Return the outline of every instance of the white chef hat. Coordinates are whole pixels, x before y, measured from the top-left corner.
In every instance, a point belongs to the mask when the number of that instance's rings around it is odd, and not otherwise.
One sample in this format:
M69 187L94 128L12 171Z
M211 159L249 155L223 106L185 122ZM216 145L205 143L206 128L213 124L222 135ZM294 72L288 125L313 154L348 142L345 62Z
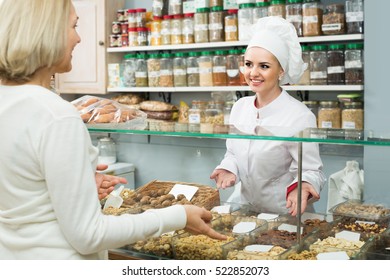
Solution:
M272 53L277 58L285 73L280 83L285 84L289 83L293 84L298 82L305 69L305 68L302 58L302 53L301 48L296 31L293 25L281 17L269 16L271 17L265 17L258 19L257 23L252 28L252 36L247 48L248 49L252 47L260 47L265 49Z

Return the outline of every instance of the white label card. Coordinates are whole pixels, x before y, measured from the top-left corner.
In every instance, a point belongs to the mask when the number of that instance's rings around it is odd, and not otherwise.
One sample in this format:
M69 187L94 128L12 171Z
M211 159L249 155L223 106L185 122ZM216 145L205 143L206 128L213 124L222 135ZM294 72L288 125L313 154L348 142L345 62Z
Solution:
M335 234L335 238L339 238L344 239L350 241L359 241L360 239L360 233L353 232L351 231L342 231L340 232Z
M233 227L232 233L246 233L251 231L255 229L256 225L256 223L254 222L241 222L237 224Z
M368 221L358 221L360 220L356 221L355 223L360 224L367 224L374 225L375 223L376 222Z
M220 206L216 206L211 209L212 212L216 212L220 214L226 214L231 213L231 206L229 205L224 205Z
M290 232L297 232L297 226L295 225L285 224L281 224L278 228L278 230L284 230ZM303 227L301 227L300 232L302 235L303 231Z
M301 217L301 221L303 222L309 219L315 219L324 220L325 218L325 216L321 214L314 213L310 213L304 212L306 213L303 213Z
M244 248L244 251L251 252L267 252L271 250L274 246L272 245L259 245L255 244L253 245L249 245Z
M257 217L258 219L269 220L273 220L279 217L280 216L276 214L264 213L260 213Z
M173 194L175 197L176 199L179 194L183 194L187 199L187 200L191 201L192 197L194 196L198 189L198 187L188 185L176 184L172 187L172 188L169 194Z
M338 252L333 252L319 253L316 258L318 259L316 260L348 260L350 259L346 252L345 251L342 251Z

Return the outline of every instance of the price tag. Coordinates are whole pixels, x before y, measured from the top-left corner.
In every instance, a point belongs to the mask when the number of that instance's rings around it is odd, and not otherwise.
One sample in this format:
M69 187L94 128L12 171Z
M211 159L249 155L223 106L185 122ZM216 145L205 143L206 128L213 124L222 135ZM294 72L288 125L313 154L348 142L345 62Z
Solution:
M242 233L246 233L251 231L255 229L256 225L256 223L254 222L241 222L237 224L233 227L232 233L238 233L238 234Z
M216 212L220 214L226 214L231 213L231 206L229 205L224 205L220 206L216 206L211 209L212 212Z
M335 237L338 238L344 239L350 241L359 241L360 239L360 233L353 232L349 231L342 231L340 232L335 234Z
M173 194L175 197L176 199L179 194L183 194L189 202L192 198L194 196L198 189L198 187L188 185L176 184L172 187L172 188L169 194Z
M280 216L276 214L264 213L260 213L257 217L258 219L269 220L273 220L279 217Z
M317 260L348 260L350 259L346 252L345 251L341 251L339 252L332 252L320 253L316 256Z
M259 245L255 244L253 245L249 245L244 248L244 251L251 252L267 252L271 250L274 246L272 245Z
M284 230L290 232L297 232L297 226L295 225L285 224L281 224L278 228L278 230ZM303 227L301 227L300 231L301 235L303 231Z

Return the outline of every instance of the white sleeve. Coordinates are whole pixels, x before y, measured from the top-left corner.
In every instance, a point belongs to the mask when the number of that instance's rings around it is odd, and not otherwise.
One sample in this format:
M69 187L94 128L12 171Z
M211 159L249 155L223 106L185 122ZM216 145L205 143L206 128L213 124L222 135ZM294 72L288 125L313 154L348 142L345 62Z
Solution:
M67 117L55 120L46 128L39 144L38 156L42 164L41 169L44 173L53 207L60 226L66 239L76 250L83 254L88 254L112 248L116 248L164 232L183 228L187 222L184 207L176 206L158 211L151 211L136 215L111 216L102 214L100 203L98 199L94 166L90 154L94 154L90 149L95 149L92 145L88 131L79 117Z

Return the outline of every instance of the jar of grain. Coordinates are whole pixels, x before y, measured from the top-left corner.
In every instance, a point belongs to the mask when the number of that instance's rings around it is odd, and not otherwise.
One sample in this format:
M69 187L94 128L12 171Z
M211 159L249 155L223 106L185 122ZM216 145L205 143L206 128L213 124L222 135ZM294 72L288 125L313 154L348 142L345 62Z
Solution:
M136 26L137 28L142 27L146 27L146 9L142 8L138 8L137 10L136 8Z
M253 21L254 25L256 23L258 19L269 16L268 15L268 9L270 5L270 2L256 2L255 6L253 9Z
M136 69L136 55L133 53L128 54L124 55L122 65L122 69L123 69L121 74L123 86L126 87L135 87L136 85L135 71Z
M287 0L286 9L286 20L290 22L295 28L298 36L300 37L303 36L302 23L302 0Z
M327 35L331 35L344 34L345 32L345 12L344 5L342 4L331 4L326 6L324 11L323 18L322 30L323 34Z
M137 38L138 46L147 46L148 44L148 29L145 27L138 27L137 30Z
M311 46L310 57L310 83L313 85L326 85L327 83L327 49L328 49L327 45L313 45Z
M214 131L214 126L216 125L220 125L224 124L224 120L223 107L224 103L221 101L209 101L208 104L207 108L205 111L205 119L204 123L201 123L200 128L200 132L203 133L213 133Z
M268 16L278 16L284 18L286 18L286 0L271 0L270 5L268 8Z
M150 26L151 30L151 36L150 45L153 46L158 46L162 44L161 36L162 26L162 17L154 16L153 21L152 21Z
M335 101L321 101L318 113L318 127L321 128L333 128L340 129L341 127L341 110L339 106L339 102Z
M238 20L237 16L238 10L236 9L230 9L225 17L224 21L225 27L224 26L225 32L225 41L238 41Z
M182 14L182 0L169 0L168 13L170 15L175 15Z
M171 21L171 44L182 44L182 24L183 16L178 14L177 14L175 15L174 15L172 20Z
M347 32L349 34L362 34L364 30L364 11L363 0L347 0L345 3L346 20Z
M159 81L160 87L173 87L173 65L171 55L170 53L163 53L162 55L161 53L160 66L160 79Z
M136 59L136 66L135 75L136 83L136 87L146 87L148 86L147 65L147 60L148 56L145 54L137 54Z
M363 103L361 102L344 102L343 104L342 115L341 120L342 118L342 128L345 129L355 129L362 130L364 126L364 116Z
M253 9L256 5L253 3L244 3L239 5L238 16L238 27L239 33L238 31L240 41L246 41L250 40L251 36L251 29L253 22Z
M319 0L304 0L304 2L302 6L303 24L302 29L303 27L303 36L318 36L322 35L321 26L322 26L323 6Z
M202 43L209 42L209 36L208 38L209 33L208 28L208 16L210 9L208 8L197 8L194 17L194 35L195 43Z
M209 32L209 41L212 42L217 42L224 41L224 17L225 13L222 6L216 6L212 7L210 12L209 15L209 28L208 26Z
M362 85L364 82L364 71L363 67L364 63L364 59L363 44L361 43L352 43L346 45L345 56L345 84L350 85Z
M199 86L199 71L198 56L201 54L198 52L189 52L186 61L187 71L187 85L190 86Z
M344 53L345 45L341 44L331 44L327 53L327 76L328 84L331 85L341 85L345 84L345 82Z
M137 11L134 9L129 9L127 10L128 20L128 28L136 28L137 26L136 15Z
M161 24L161 44L163 45L167 45L171 44L171 21L173 17L169 15L164 15Z
M185 13L184 16L182 24L182 34L183 44L189 44L194 43L194 13Z
M174 53L173 64L174 85L174 87L183 87L187 86L187 75L186 71L187 69L186 62L185 53L181 52Z
M212 58L213 56L213 52L209 51L202 51L200 57L198 58L199 72L199 85L202 86L213 86L213 63Z
M227 52L227 51L223 50L217 50L214 55L213 58L213 69L212 74L213 72L213 85L216 86L226 86L227 84L226 58Z
M303 85L310 85L310 47L306 45L301 45L302 53L302 61L303 59L305 69L298 84Z
M192 100L192 105L188 112L188 118L189 128L188 126L189 132L199 132L200 130L200 124L205 122L205 112L207 105L207 101L197 100Z
M160 71L160 55L156 53L152 53L148 55L147 63L148 73L148 83L149 87L159 87Z
M135 28L129 28L128 31L128 43L129 47L139 46L138 45L138 35L137 28L133 27Z

